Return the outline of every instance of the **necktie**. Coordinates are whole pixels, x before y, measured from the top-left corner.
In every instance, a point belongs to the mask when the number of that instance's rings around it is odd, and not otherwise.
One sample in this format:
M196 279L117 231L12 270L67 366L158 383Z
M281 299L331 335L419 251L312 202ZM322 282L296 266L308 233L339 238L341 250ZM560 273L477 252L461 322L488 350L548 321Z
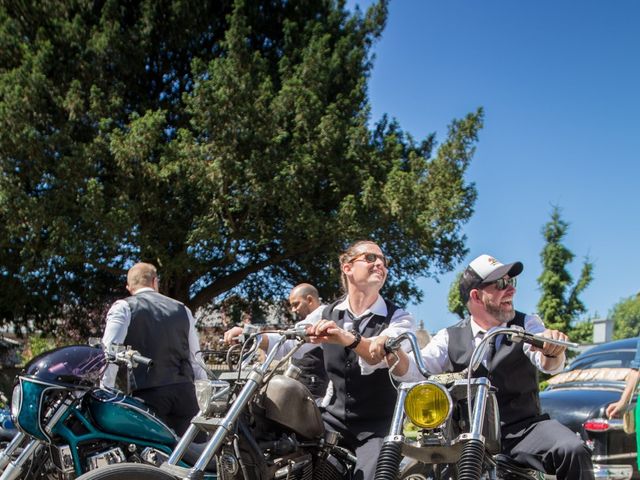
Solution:
M496 335L489 340L489 344L487 356L486 357L487 365L491 362L495 355L497 349L496 345L498 337Z
M352 321L352 330L356 331L356 332L360 333L360 325L366 320L367 320L373 316L373 314L369 313L359 317L354 317L352 313L348 310L347 309L347 314L348 314Z

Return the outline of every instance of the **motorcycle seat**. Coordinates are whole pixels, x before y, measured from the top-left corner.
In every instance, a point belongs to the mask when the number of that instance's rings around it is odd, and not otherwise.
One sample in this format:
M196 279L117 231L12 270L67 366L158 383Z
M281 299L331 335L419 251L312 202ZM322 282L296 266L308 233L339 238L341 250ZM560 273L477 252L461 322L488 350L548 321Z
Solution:
M504 469L509 471L514 474L523 476L523 478L531 478L532 474L536 474L536 470L522 464L516 461L508 455L504 454L498 454L493 457L499 469Z

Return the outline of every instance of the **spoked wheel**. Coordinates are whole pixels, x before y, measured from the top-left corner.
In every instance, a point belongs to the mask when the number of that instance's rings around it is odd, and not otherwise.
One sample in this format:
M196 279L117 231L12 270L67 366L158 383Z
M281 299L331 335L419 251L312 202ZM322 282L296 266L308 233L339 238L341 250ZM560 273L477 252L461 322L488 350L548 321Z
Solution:
M121 463L102 467L88 472L77 478L77 480L175 480L175 477L164 471L156 467L150 465L133 463Z

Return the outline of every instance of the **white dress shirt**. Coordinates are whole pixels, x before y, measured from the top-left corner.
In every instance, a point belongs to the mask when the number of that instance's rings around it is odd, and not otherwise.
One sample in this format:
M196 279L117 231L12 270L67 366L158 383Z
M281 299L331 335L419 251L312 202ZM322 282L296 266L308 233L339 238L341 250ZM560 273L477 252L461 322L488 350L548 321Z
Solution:
M430 374L438 374L452 371L453 367L450 361L448 351L448 345L449 341L447 329L442 329L436 334L426 346L422 348L421 355L426 368ZM523 352L538 369L544 373L553 374L560 372L564 367L564 352L562 355L562 359L554 370L547 370L542 367L542 352L538 351L531 351L531 346L527 344L523 344ZM398 381L411 382L425 380L419 371L414 358L409 354L409 367L406 373L401 376L394 376ZM524 330L533 334L541 334L545 329L544 322L536 315L525 315ZM485 332L472 318L470 324L473 335L473 344L468 345L470 350L476 347L480 342ZM501 327L506 326L504 323Z
M294 329L305 325L315 324L320 318L319 318L326 305L320 305L306 316L304 319L294 324ZM307 352L318 345L308 343L301 346L291 357L294 358L299 359ZM278 334L268 333L263 335L267 336L268 342L267 353L269 353L274 347L280 337ZM280 349L276 358L281 358L293 348L296 343L295 341L287 341Z
M415 332L416 328L415 320L411 314L402 309L398 308L394 313L387 327L379 335L394 338L407 331ZM335 309L349 311L354 318L365 317L358 328L361 333L368 323L371 314L386 317L388 312L386 302L379 294L376 300L362 315L356 316L350 309L348 295L343 301L336 305ZM386 362L382 361L374 365L369 365L358 355L359 366L363 375L368 375L380 368L387 368ZM322 319L323 305L308 315L303 321L296 323L297 326L303 324L314 325ZM334 394L333 384L330 380L324 397L320 405L326 407L331 401ZM283 356L293 348L295 341L287 340L279 349L278 356ZM267 351L272 351L279 337L273 334L267 334L269 341ZM343 330L351 330L353 325L351 315L344 315ZM403 348L409 348L404 343L403 341ZM311 343L311 347L316 346Z
M115 302L111 307L107 313L105 331L103 335L102 342L106 347L112 344L123 344L125 340L131 320L131 312L130 307L127 301L123 299ZM196 355L200 356L200 348L198 336L195 326L195 320L190 309L185 306L189 322L189 333L188 338L190 354L189 359L193 369L195 379L206 379L207 376L204 370L196 360ZM102 381L102 386L114 388L116 376L118 369L118 365L110 365L105 372ZM145 287L137 290L134 294L155 290L149 287Z

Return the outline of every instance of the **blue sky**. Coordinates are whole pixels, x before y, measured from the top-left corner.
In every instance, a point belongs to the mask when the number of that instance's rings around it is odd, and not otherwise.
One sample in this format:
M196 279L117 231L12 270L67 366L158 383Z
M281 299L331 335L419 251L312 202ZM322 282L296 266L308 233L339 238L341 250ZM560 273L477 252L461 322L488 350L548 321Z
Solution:
M375 61L368 88L374 122L386 112L418 140L435 131L441 141L449 123L482 105L485 110L485 127L480 133L476 154L466 178L477 186L478 196L473 217L464 227L469 253L464 263L486 252L506 263L520 259L526 267L519 279L515 307L527 313L535 312L540 294L536 281L541 272L540 253L544 245L540 229L549 219L553 204L561 207L563 219L571 224L564 243L577 257L568 269L576 279L586 255L595 263L594 280L582 296L591 316L606 317L617 301L640 292L639 218L640 146L640 2L633 0L510 1L504 0L392 0L387 27L374 47ZM447 310L447 296L453 274L418 281L425 294L422 303L408 308L431 331L450 325L457 319ZM372 2L351 0L346 6L364 8Z

